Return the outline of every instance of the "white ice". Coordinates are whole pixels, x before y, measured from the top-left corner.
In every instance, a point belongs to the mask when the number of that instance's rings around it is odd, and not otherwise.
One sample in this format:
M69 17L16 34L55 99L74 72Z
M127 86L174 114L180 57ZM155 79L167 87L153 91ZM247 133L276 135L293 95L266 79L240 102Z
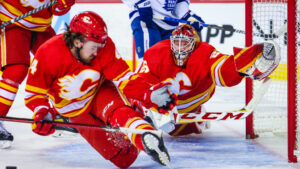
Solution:
M187 137L172 138L167 136L165 138L165 143L169 151L171 158L171 163L174 168L223 169L283 169L300 168L300 164L292 164L287 162L287 153L286 138L272 135L252 140L245 140L245 121L212 122L210 129L204 131L203 135L194 135ZM13 122L5 122L7 129L13 134L15 139L11 148L9 149L0 150L0 169L5 169L6 166L15 166L19 169L98 169L116 168L110 162L103 159L84 139L79 136L71 138L55 138L51 136L43 137L32 133L30 124L24 124ZM128 16L128 11L127 7L121 4L78 4L71 10L71 15L84 10L93 10L100 13L107 23L110 35L115 42L121 54L126 57L132 56L131 52L126 52L125 49L133 49L122 45L132 44L132 38ZM197 11L208 23L220 25L227 24L231 24L236 28L244 28L244 4L204 4L196 4L192 6L193 10ZM241 108L244 104L244 89L243 84L236 87L223 89L218 88L212 100L206 104L208 111L221 110L231 110L237 108ZM32 114L29 110L25 108L23 98L24 93L20 92L15 103L7 116L31 118ZM130 168L135 169L148 169L167 168L161 166L150 159L146 154L142 152L134 163ZM227 51L232 51L232 45L244 45L244 38L228 38L223 45L218 44L220 40L219 36L210 41L218 48ZM111 11L118 11L121 16L112 15ZM127 40L129 39L129 43L124 43L122 39ZM126 33L126 37L121 37Z
M171 157L171 163L174 168L223 169L277 169L300 168L299 164L288 163L286 154L285 137L271 137L260 138L253 140L245 140L245 126L244 120L239 121L212 122L210 129L206 130L200 135L193 135L186 137L178 137L176 138L168 136L163 137ZM95 169L117 168L108 161L104 160L80 135L68 138L57 138L50 136L39 136L33 133L29 124L25 124L14 122L5 122L7 129L14 135L15 139L11 148L0 150L0 169L10 166L15 166L19 169ZM236 108L240 108L243 104L244 91L243 84L232 88L218 88L213 98L206 106L208 110L227 110ZM10 116L30 118L32 114L29 110L25 108L23 100L23 92L19 92L16 101L8 115ZM142 152L130 168L135 169L165 168L153 161L146 154Z

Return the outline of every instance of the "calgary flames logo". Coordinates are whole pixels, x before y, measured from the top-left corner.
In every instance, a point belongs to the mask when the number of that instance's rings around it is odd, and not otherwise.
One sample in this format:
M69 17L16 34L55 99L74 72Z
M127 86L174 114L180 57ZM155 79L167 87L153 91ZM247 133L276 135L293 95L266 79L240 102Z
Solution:
M76 75L71 75L73 76L68 75L63 77L59 79L59 81L58 85L61 86L60 92L59 95L62 98L67 100L71 100L77 98L79 98L83 96L89 92L91 90L96 87L98 83L97 82L100 78L100 74L97 72L93 70L85 70ZM89 85L86 85L85 81L89 81L91 82L87 84ZM82 86L85 85L87 86Z

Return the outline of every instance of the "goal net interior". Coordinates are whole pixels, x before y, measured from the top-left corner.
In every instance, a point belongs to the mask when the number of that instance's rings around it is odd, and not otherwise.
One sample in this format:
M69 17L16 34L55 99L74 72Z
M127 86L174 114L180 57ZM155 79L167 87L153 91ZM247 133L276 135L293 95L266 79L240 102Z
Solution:
M288 158L290 162L297 162L297 153L300 148L300 144L297 140L300 133L300 129L298 126L300 125L299 98L299 91L300 87L299 83L300 71L299 73L300 53L300 0L246 0L246 44L248 41L248 45L267 40L274 40L280 47L281 61L277 69L270 76L273 81L261 102L255 110L252 117L248 117L246 124L246 131L247 138L266 137L274 136L275 137L284 137L288 146L284 144L288 149ZM246 87L248 94L247 99L251 98L255 91L259 85L259 82L251 81L246 82Z

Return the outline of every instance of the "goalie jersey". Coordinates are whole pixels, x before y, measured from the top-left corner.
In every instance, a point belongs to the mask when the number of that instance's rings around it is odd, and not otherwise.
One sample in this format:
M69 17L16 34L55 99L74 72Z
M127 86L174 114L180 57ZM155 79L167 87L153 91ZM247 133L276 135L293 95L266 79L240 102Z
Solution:
M173 83L169 89L170 93L176 93L178 97L177 108L179 113L187 113L193 111L198 111L202 104L209 100L213 96L216 86L227 87L237 85L244 78L237 72L250 66L252 56L256 56L262 50L257 50L257 46L241 50L236 48L236 55L226 55L219 52L212 46L205 42L200 42L199 44L191 54L185 66L183 67L178 67L174 62L173 54L171 50L170 39L158 43L145 52L144 59L140 68L139 69L137 74L131 76L128 81L123 81L119 86L120 88L128 98L143 100L144 94L152 85L165 81ZM239 66L235 66L237 61L239 62Z
M73 117L85 112L90 112L93 99L97 91L104 79L113 80L117 81L128 73L130 73L130 70L127 64L119 55L112 40L108 38L106 45L101 49L89 65L84 64L76 59L71 53L69 48L66 45L62 35L61 34L55 36L43 44L38 50L33 60L29 70L28 77L25 89L25 105L34 112L35 107L43 105L49 107L49 101L56 112L67 117Z

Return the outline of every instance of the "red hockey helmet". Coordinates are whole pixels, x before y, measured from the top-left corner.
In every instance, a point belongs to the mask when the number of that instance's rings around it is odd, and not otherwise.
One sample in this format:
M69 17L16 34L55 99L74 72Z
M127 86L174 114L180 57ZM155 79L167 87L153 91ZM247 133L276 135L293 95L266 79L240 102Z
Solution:
M173 52L174 56L174 60L177 66L184 66L186 63L191 53L193 52L196 45L196 44L200 42L200 39L196 32L196 30L191 26L187 24L181 24L183 25L179 25L172 33L172 36L170 37L171 41L171 48Z
M70 23L71 32L76 33L80 33L84 35L87 39L98 43L105 44L108 36L107 33L107 28L105 23L101 17L96 13L91 11L87 11L83 12L74 16Z

